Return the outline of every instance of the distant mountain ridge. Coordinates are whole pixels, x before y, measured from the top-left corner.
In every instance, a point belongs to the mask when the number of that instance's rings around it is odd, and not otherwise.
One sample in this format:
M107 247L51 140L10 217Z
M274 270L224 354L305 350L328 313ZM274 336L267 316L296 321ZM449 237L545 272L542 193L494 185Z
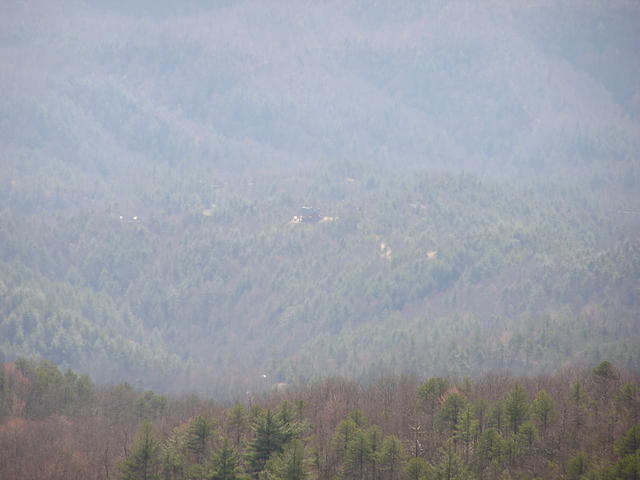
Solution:
M196 388L222 394L264 387L261 376L297 384L333 373L365 378L390 371L467 375L503 368L520 372L549 371L564 363L613 361L629 369L640 369L639 323L640 227L640 135L640 7L635 2L417 2L363 1L282 4L252 1L190 2L103 2L68 0L59 3L6 1L0 8L0 89L0 338L0 352L8 359L35 354L91 374L99 381L127 380L159 389ZM333 221L289 223L307 205Z

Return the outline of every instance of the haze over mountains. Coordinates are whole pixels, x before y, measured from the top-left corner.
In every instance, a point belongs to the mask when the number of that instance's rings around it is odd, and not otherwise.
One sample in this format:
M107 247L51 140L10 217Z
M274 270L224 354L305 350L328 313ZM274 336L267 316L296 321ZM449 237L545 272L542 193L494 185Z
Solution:
M271 2L245 1L63 1L3 2L0 8L0 351L8 361L18 356L41 356L109 383L122 380L163 390L197 389L222 396L279 382L301 383L331 374L367 378L390 372L467 375L496 370L543 373L573 363L595 364L606 358L634 371L640 368L640 9L638 2L379 1Z

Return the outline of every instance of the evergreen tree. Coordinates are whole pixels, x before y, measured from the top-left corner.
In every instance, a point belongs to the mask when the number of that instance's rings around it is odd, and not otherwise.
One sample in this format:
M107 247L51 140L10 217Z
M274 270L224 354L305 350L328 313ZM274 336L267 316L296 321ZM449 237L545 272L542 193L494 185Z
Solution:
M503 439L496 429L490 428L485 431L480 437L477 448L474 454L475 470L480 478L485 470L490 464L499 465L504 446L504 441Z
M576 443L578 439L578 435L585 423L585 404L587 403L588 397L580 381L578 380L572 385L569 396L571 403L571 411L573 419L573 425L574 431L573 442Z
M420 387L418 391L418 397L423 408L430 414L434 414L441 399L449 388L449 383L446 379L435 377L428 380L423 384Z
M477 434L478 428L478 422L475 417L471 405L467 404L464 409L456 426L455 436L456 440L460 442L464 448L465 462L469 462L470 449Z
M284 401L281 406L276 417L282 428L283 443L286 443L295 438L304 430L304 423L296 419L293 411L289 402Z
M207 453L209 443L213 433L213 422L209 415L205 414L196 417L189 426L188 431L187 447L194 455L198 464L202 465Z
M156 478L158 471L158 444L153 433L151 424L145 421L140 427L135 445L131 453L121 466L122 471L121 480L151 480Z
M185 459L183 454L188 432L181 428L175 428L164 441L161 446L161 478L164 480L180 480L184 478L186 469Z
M341 461L345 458L348 446L359 430L357 425L352 418L347 418L339 423L336 428L336 432L332 440L332 446L338 457L338 460Z
M618 399L622 406L629 414L633 422L637 422L639 418L640 408L640 399L638 395L639 389L633 382L624 382L619 389Z
M430 464L424 459L420 457L411 457L407 462L406 467L404 471L406 480L424 480L432 478L432 468Z
M367 434L361 430L358 430L347 446L346 455L344 461L344 471L347 478L354 480L363 480L371 463L373 456L370 440Z
M295 439L285 448L283 452L276 455L269 460L266 468L267 474L267 479L272 480L306 480L309 476L309 469L307 463L305 449L301 441Z
M365 428L368 424L368 420L365 415L361 410L356 409L356 410L351 411L348 417L353 421L358 428Z
M473 405L475 418L477 419L478 423L478 432L481 433L484 429L488 420L489 410L489 405L486 400L481 398L475 401Z
M236 454L229 444L228 440L225 437L221 449L214 455L212 473L207 477L211 480L239 480L242 478L239 472L239 462Z
M636 480L640 479L640 452L632 455L628 455L622 458L612 469L611 476L602 478L602 480Z
M575 405L580 406L585 403L586 395L583 388L582 384L579 380L572 384L569 396L572 401Z
M554 415L554 405L553 401L549 395L545 390L538 391L534 400L532 403L532 411L542 434L544 436Z
M371 453L370 458L370 462L371 476L372 480L377 480L378 476L378 458L382 445L383 439L383 435L381 429L376 425L372 425L366 432L367 440Z
M163 448L161 459L161 478L164 480L178 480L184 478L185 467L184 458L173 445L168 445Z
M151 391L146 391L137 401L134 409L138 418L142 420L152 420L162 415L166 408L167 400L163 395L158 395Z
M604 381L617 380L619 377L619 373L613 364L608 361L604 361L592 369L592 373L595 381Z
M453 393L448 395L439 412L439 418L453 431L463 411L467 406L467 402L461 394L457 393Z
M401 473L405 457L404 450L401 442L398 437L391 435L384 438L382 446L379 453L379 467L382 472L382 478L385 480L397 480Z
M535 427L532 422L528 421L521 424L518 430L518 445L525 449L530 449L533 445L536 438L537 432Z
M635 454L640 448L640 425L635 425L629 429L625 435L617 442L616 449L617 453L622 456L626 455Z
M230 410L227 425L228 431L233 439L234 447L236 450L240 448L241 439L245 429L247 421L245 407L241 404L235 404Z
M286 427L291 424L294 420L294 414L292 410L291 406L289 402L285 400L281 405L277 415L278 419L283 427Z
M468 469L462 460L457 454L452 441L448 441L446 447L441 450L441 459L439 463L435 465L434 472L432 478L435 480L472 480L472 474Z
M505 403L505 412L508 423L512 432L517 433L520 426L527 418L528 414L528 405L526 393L520 384L516 384L508 396Z
M502 440L502 450L503 458L507 459L510 464L514 465L520 453L519 445L517 436L511 436ZM502 466L495 462L494 466L497 472L498 467Z
M282 427L277 418L270 409L257 417L254 427L255 438L249 445L247 459L250 472L255 475L264 470L267 461L274 452L281 452L284 444L284 436Z
M595 383L598 387L600 397L603 402L607 403L609 399L609 394L612 389L611 384L617 381L620 375L614 365L607 361L603 361L591 371Z
M587 471L588 467L587 456L582 452L578 452L573 458L568 461L567 468L568 480L579 480Z
M504 428L504 419L505 415L504 410L504 402L498 401L493 406L490 410L489 414L488 423L488 427L494 429L498 432L502 432Z

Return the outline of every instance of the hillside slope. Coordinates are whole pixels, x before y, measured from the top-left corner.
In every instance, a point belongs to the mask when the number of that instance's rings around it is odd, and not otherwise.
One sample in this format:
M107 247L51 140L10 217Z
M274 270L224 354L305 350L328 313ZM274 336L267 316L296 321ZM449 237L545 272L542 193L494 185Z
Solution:
M0 351L8 359L36 354L92 374L98 381L128 380L161 389L195 388L224 394L282 381L297 383L332 374L366 377L389 371L468 374L493 370L550 371L565 363L613 360L630 369L640 368L640 243L640 56L640 9L636 2L402 2L339 2L274 4L252 1L125 2L68 0L61 2L4 2L0 9L0 89L0 340ZM317 208L322 222L289 223L306 214L303 205Z

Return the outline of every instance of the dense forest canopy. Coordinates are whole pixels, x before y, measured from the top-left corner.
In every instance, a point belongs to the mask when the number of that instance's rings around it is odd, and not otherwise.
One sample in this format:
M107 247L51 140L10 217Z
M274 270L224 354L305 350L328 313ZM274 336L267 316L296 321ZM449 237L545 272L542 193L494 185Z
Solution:
M476 375L492 371L547 373L567 364L595 365L607 358L631 372L640 368L640 6L634 1L328 1L322 2L65 0L57 2L7 0L0 5L0 353L8 362L20 357L40 357L93 376L98 383L128 381L136 387L170 391L198 390L221 398L282 383L301 384L333 374L368 380L381 374Z

